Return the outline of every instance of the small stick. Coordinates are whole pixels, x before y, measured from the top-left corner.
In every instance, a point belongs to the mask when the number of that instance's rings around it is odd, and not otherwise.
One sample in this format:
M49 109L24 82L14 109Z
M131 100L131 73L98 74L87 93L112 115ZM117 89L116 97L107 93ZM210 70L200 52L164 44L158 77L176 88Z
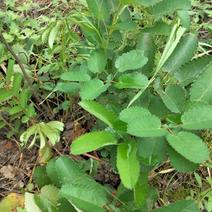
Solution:
M28 86L31 90L37 102L41 102L41 100L39 96L37 95L32 86L32 82L25 69L19 58L13 50L12 48L5 39L2 33L0 31L0 41L4 44L6 48L11 54L14 58L18 64L23 74L24 78L26 81L28 85ZM47 117L46 112L49 116L48 109L45 105L42 105L43 108L45 112L44 113L41 108L40 111L42 112L46 119L48 119L48 115ZM51 118L51 115L50 116Z

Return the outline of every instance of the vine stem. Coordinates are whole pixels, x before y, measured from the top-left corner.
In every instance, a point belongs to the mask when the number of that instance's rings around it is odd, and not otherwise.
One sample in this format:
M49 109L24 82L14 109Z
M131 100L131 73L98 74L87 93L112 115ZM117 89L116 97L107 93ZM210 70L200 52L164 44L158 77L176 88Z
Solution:
M33 88L32 84L33 84L24 67L19 58L14 51L7 41L5 39L1 31L0 34L0 40L5 46L8 51L8 53L9 51L19 66L23 74L24 78L27 83L29 88L32 92L32 93L35 98L37 102L41 102L41 100L39 96L38 96ZM39 111L42 112L46 120L47 118L48 120L48 116L46 114L50 115L49 114L48 109L45 105L42 105L42 108L39 108ZM51 118L51 115L50 116Z

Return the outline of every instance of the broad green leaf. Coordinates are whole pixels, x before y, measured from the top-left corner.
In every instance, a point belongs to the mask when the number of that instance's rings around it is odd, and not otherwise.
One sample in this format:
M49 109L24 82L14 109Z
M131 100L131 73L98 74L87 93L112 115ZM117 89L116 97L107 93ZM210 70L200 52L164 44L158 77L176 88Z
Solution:
M60 21L59 20L56 24L51 30L49 34L48 41L49 46L52 50L53 46L53 45L57 36L60 31L60 29L62 22Z
M71 147L71 153L77 155L82 154L96 150L105 146L118 144L117 143L117 141L115 137L112 133L104 131L96 131L98 132L93 132L87 133L81 136L72 142Z
M151 95L150 97L150 101L148 107L149 111L154 115L155 115L160 118L163 118L167 116L170 112L165 105L160 97L161 96L157 96Z
M185 86L189 84L195 80L204 70L210 62L212 59L212 57L210 56L203 56L205 57L200 57L196 59L194 59L190 62L184 65L174 73L175 78L177 79L182 86Z
M58 187L63 187L60 191L59 196L67 199L73 204L79 208L84 205L89 207L90 206L99 206L100 201L107 201L108 192L106 188L99 184L88 175L84 173L78 164L69 157L60 157L56 160L54 159L49 162L47 166L47 173L48 175ZM101 207L106 203L104 203Z
M182 116L181 119L183 124L182 125L183 128L185 129L192 130L196 130L207 129L212 128L212 106L210 105L206 105L200 104L189 108Z
M147 200L149 193L148 176L146 173L142 173L140 176L138 181L134 189L134 200L136 204L137 207L138 205L138 207L143 205Z
M152 6L156 4L162 0L134 0L137 2L142 5L146 6L147 7Z
M58 207L58 212L80 212L79 210L77 211L74 207L69 201L64 198L60 198L58 202L58 206L57 209Z
M127 128L127 132L132 135L140 137L155 137L164 136L166 133L166 129L161 128L161 123L159 118L154 115L151 114L147 109L140 107L129 107L131 108L124 109L120 114L120 119L128 124Z
M87 62L88 64L88 68L91 72L96 73L100 73L104 71L107 63L107 58L103 50L94 50L91 54Z
M82 100L79 104L81 107L96 117L105 123L112 128L116 129L117 130L125 129L125 123L121 122L116 114L111 111L102 105L94 101Z
M153 212L199 212L199 210L197 206L193 200L181 200L174 203L170 204L167 206L159 208L154 210Z
M86 81L90 80L90 76L89 75L86 71L82 70L77 70L73 69L75 70L71 70L63 73L60 77L62 80L69 81Z
M171 55L165 63L163 67L163 70L167 72L174 72L176 71L183 65L187 62L190 61L194 54L198 46L198 40L196 35L190 33L190 34L185 35L180 41L175 49Z
M52 185L45 185L45 186L41 188L40 192L40 196L43 198L45 198L49 200L53 205L56 205L59 198L58 194L59 192L58 188Z
M51 179L55 177L56 179L57 184L59 184L59 187L65 184L69 184L74 183L85 186L85 187L94 189L97 193L101 193L105 195L108 192L106 188L105 188L100 184L95 181L95 180L85 173L84 172L77 163L70 158L68 157L60 157L56 160L53 160L54 165L53 166L50 171L49 173L48 171L49 166L48 168L49 163L47 166L47 171L48 175L51 174Z
M82 210L82 211L93 212L103 212L106 210L102 207L107 204L108 201L107 196L105 191L103 190L100 192L88 184L82 183L83 184L76 183L72 182L74 183L71 183L63 185L60 191L60 196L67 199L70 202L78 208Z
M189 29L191 24L191 19L189 13L189 11L187 10L180 10L177 12L180 19L180 20L182 27Z
M171 147L168 144L168 148L167 150L171 164L178 172L192 172L196 170L194 169L197 169L199 165L188 160L184 157L178 153Z
M178 85L170 85L166 87L165 91L159 91L159 94L163 101L163 102L170 111L175 113L179 113L183 111L184 109L186 100L185 91L183 88Z
M124 143L119 145L117 149L117 168L120 175L121 181L125 187L129 189L133 189L135 186L138 180L140 173L140 167L139 162L137 158L137 146L135 143L131 142L132 143Z
M92 80L85 82L81 85L80 90L80 97L85 100L92 100L96 98L101 94L106 91L109 86L109 84L104 84L103 81L102 81L98 79L92 79Z
M189 132L187 132L181 131L181 132L171 135L173 134L168 134L167 139L168 142L173 149L182 156L184 157L191 162L199 164L204 162L204 161L208 159L209 155L209 153L208 149L206 145L201 139L201 138L196 135Z
M86 0L86 1L88 5L89 9L93 15L96 19L101 20L106 22L108 21L110 17L110 13L107 1L103 0Z
M122 74L119 78L117 83L115 83L115 87L119 89L129 88L136 89L143 89L147 86L148 82L148 78L144 75L140 73L136 72L134 73L126 74Z
M123 72L129 70L134 70L138 69L142 67L146 64L148 60L147 57L144 56L144 51L140 50L132 50L128 52L123 54L117 58L115 62L115 66L118 70L118 72Z
M44 166L38 166L34 169L33 176L33 180L39 188L40 188L51 183L51 182L48 176L47 177L46 167Z
M62 183L63 183L63 178L65 181L65 179L69 179L68 177L64 178L66 177L62 178L61 181L57 175L58 173L59 175L58 169L57 171L55 164L56 160L55 158L51 160L47 163L46 170L46 172L49 179L51 180L52 184L58 186L56 187L61 187ZM62 167L61 165L60 173L63 174L67 172L62 172L63 165ZM71 171L69 174L73 174Z
M171 0L173 1L167 0L164 0L160 1L151 8L150 11L154 16L158 16L170 14L177 10L186 10L190 9L191 5L190 1L188 0Z
M79 89L79 84L74 82L73 83L67 82L59 82L56 87L55 90L70 94L75 94Z
M152 69L153 69L155 58L155 52L156 48L152 34L148 33L141 33L137 41L137 49L139 49L144 51L144 57L145 55L148 59L148 60L147 64L142 67L142 72L148 76L150 76L153 71Z
M212 102L212 63L210 63L207 68L199 77L192 85L190 92L190 99L193 101L201 102L205 102L211 104Z
M156 163L164 161L166 157L167 152L166 154L167 145L164 138L163 137L160 137L156 138L142 138L138 143L138 156L143 159L144 159L149 163L146 165L156 165L153 163Z

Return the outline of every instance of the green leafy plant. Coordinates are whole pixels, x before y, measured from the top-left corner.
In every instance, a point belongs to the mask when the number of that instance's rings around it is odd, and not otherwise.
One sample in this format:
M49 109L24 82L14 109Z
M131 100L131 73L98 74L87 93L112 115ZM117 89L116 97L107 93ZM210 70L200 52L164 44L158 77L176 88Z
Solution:
M196 31L192 27L190 19L191 2L187 0L88 0L79 1L79 5L66 15L59 12L55 14L55 18L48 18L40 20L34 32L30 27L33 20L24 19L24 23L28 21L27 29L23 34L19 27L22 11L30 11L30 8L21 7L17 9L19 16L12 12L6 17L6 13L12 8L16 11L14 3L7 4L6 11L0 13L2 30L0 31L6 39L4 46L0 44L0 62L8 61L7 70L2 76L3 80L0 85L0 92L1 126L7 125L13 129L12 121L21 117L22 123L27 123L31 126L20 137L22 144L26 145L32 136L30 147L40 140L40 151L45 153L46 148L57 143L64 128L63 123L55 121L39 122L41 118L50 119L54 118L56 113L68 117L74 97L78 95L81 99L78 105L95 117L97 121L93 129L75 139L70 146L70 155L89 155L88 152L97 151L101 154L105 151L114 171L119 174L121 182L114 194L108 186L99 184L81 169L79 164L68 157L61 157L49 161L46 166L38 167L34 170L34 182L38 188L38 193L25 192L25 205L26 211L89 211L199 211L193 200L183 200L155 210L155 203L158 198L157 190L148 184L148 180L150 173L163 163L170 164L178 172L193 172L210 158L208 147L200 136L201 130L212 128L212 102L211 93L212 69L211 56L206 56L198 53L200 47ZM29 64L29 58L37 63L35 67ZM21 47L12 44L21 40ZM43 117L36 116L36 112L42 112ZM5 112L10 114L9 121L5 116ZM17 126L16 131L20 130L20 121ZM10 59L10 53L16 61ZM28 57L23 57L22 51ZM32 39L28 40L28 34Z
M55 145L60 139L60 132L63 131L64 125L64 124L58 121L52 121L47 123L40 122L42 123L35 124L31 127L26 130L20 137L20 141L22 142L22 145L26 145L32 135L33 137L33 138L29 147L32 147L35 143L38 137L40 141L40 149L44 148L47 144L47 141L49 141L51 145Z
M80 96L82 100L79 105L107 125L105 135L102 131L91 132L76 139L71 146L71 153L79 155L113 144L117 150L116 167L120 175L121 181L125 187L134 190L135 208L145 207L147 199L139 198L139 194L143 188L139 189L139 179L140 173L148 172L145 167L153 168L168 156L172 165L177 170L183 172L190 172L209 159L209 151L206 145L198 135L199 130L211 128L210 114L212 110L210 96L211 57L207 56L193 59L197 50L198 42L196 34L189 31L189 27L185 23L184 16L174 17L175 21L163 49L153 42L160 32L161 26L153 27L159 23L154 21L152 26L146 25L140 32L138 26L130 30L119 29L120 24L133 21L130 10L126 4L130 4L136 7L144 6L150 15L158 18L176 11L189 10L190 6L189 1L167 3L167 1L153 2L148 5L141 1L121 1L113 8L108 1L104 3L108 6L103 8L100 4L92 4L88 1L88 6L91 12L90 20L75 14L72 18L80 27L88 44L93 47L88 59L76 65L73 70L61 75L62 80L77 84ZM76 73L77 69L86 72L90 77L83 81L72 78L72 73ZM164 148L163 151L145 154L141 150L144 146L149 150L155 139L159 139L155 144L157 149ZM97 7L101 14L107 14L104 9L108 7L114 17L103 17L96 13ZM129 36L129 33L133 33L135 37L131 40L127 38L128 42L124 42L125 36ZM116 37L118 32L121 42L119 47L119 41ZM152 45L144 45L148 41L152 41ZM125 92L125 99L119 98ZM194 73L192 64L196 64ZM155 29L155 34L148 32ZM109 140L109 133L114 135ZM114 45L113 40L117 39Z

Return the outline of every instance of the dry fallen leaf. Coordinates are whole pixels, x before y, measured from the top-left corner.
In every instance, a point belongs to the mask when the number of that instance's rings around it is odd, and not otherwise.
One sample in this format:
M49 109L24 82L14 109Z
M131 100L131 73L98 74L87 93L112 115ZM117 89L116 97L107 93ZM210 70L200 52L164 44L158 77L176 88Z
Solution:
M0 169L0 173L6 178L10 179L14 179L14 177L15 177L17 172L16 168L10 165L6 165L8 166L4 166Z

